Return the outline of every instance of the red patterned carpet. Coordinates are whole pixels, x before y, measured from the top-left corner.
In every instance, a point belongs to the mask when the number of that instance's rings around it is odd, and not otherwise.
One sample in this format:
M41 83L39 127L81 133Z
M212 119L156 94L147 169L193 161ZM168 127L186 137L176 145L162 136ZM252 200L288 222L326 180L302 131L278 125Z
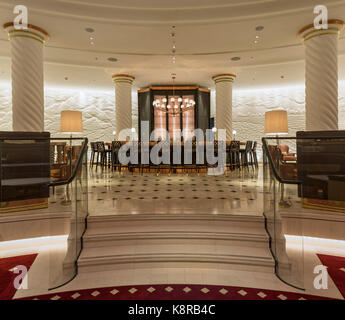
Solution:
M70 291L25 298L23 300L30 300L34 299L45 300L327 300L328 298L297 293L252 288L225 286L203 285L147 285L98 288ZM15 266L24 265L29 270L38 254L31 254L0 259L0 300L8 300L12 299L16 292L12 282L18 275L11 271ZM329 275L345 299L345 257L317 254L323 265L327 266Z
M16 288L14 286L14 279L20 275L13 272L9 271L19 265L23 265L29 270L37 256L37 254L31 254L29 255L17 256L5 258L0 258L0 300L7 300L12 299L16 292Z
M345 300L345 257L333 256L329 255L317 254L319 258L324 266L327 266L328 273L331 278L344 298Z
M239 287L220 286L208 285L140 285L138 286L127 286L100 288L94 289L78 290L25 298L23 300L103 300L329 300L327 298L296 293L270 290Z

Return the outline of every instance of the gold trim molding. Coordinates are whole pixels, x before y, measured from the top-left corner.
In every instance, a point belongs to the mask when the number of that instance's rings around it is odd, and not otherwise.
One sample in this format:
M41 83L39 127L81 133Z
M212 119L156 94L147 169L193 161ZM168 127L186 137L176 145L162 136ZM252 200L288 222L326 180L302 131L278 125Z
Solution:
M204 92L208 92L208 94L211 90L203 88L201 88L198 86L150 86L150 87L139 89L138 92L139 93L149 92L151 90L158 90L156 91L163 90L198 90Z
M332 34L339 35L341 30L345 28L345 24L342 20L336 19L331 19L329 20L328 21L328 25L338 25L338 27L334 26L327 29L316 29L314 28L314 24L310 24L301 29L298 33L298 36L302 38L303 41L319 36L327 34ZM314 34L315 32L315 35L311 36L310 35ZM311 31L307 32L305 32L309 30Z
M113 80L115 78L131 78L129 79L135 80L135 77L130 75L124 74L116 74L112 75Z
M50 38L49 34L43 29L34 25L30 24L28 24L28 29L32 29L40 32L41 33L49 40ZM6 30L7 28L14 27L14 23L12 22L8 22L3 25L3 29ZM16 30L19 31L27 31L25 30Z
M222 77L227 78L225 77L236 78L236 75L234 74L228 73L224 73L226 74L218 74L212 77L213 81L214 80L217 78Z

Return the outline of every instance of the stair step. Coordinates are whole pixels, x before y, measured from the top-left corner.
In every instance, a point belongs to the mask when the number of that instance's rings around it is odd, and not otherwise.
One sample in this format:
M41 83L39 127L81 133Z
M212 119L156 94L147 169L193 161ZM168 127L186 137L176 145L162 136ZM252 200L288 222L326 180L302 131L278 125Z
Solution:
M160 231L171 231L173 226L174 231L190 231L209 232L210 230L220 232L236 232L241 228L245 228L249 234L261 234L265 232L264 225L264 218L261 216L239 216L222 214L222 215L163 215L146 215L130 216L126 215L114 216L100 216L94 217L92 216L88 218L88 233L109 233L111 229L111 232L134 232L138 230L143 232ZM101 232L97 231L102 228Z
M149 214L123 215L114 215L92 216L88 217L88 228L83 239L84 248L78 261L78 272L100 271L124 268L159 267L187 267L244 269L268 272L274 272L274 261L268 248L268 237L265 230L263 216L251 214L244 215L216 214Z
M199 243L208 244L217 242L227 244L235 243L240 246L245 245L251 245L255 247L262 246L267 247L268 236L264 233L260 234L236 233L194 232L189 231L187 232L174 231L164 232L137 232L117 233L111 232L111 229L107 229L108 232L98 233L87 232L83 240L84 248L109 246L110 245L137 245L139 241L141 245L147 245L164 242L166 245L180 243L184 244Z
M239 255L206 253L208 254L196 253L187 254L185 253L176 253L172 254L162 253L153 253L147 254L140 253L136 254L129 254L105 256L93 257L84 257L79 260L78 267L78 271L81 273L85 272L102 271L118 269L127 269L131 268L135 265L136 268L151 268L158 267L160 268L167 267L216 268L218 269L223 268L237 269L244 270L242 269L273 273L274 271L274 260L270 257L244 256Z

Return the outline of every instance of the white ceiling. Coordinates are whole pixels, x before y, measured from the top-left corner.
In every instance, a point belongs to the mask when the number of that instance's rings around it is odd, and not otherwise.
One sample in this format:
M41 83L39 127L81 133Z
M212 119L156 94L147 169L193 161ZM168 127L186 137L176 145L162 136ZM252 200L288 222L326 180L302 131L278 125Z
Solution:
M298 31L314 19L313 9L320 1L307 0L167 0L92 0L24 0L19 3L27 5L29 12L29 22L46 30L52 36L45 47L45 80L48 85L112 88L111 73L127 73L136 77L135 87L142 87L156 83L169 83L171 72L177 73L177 82L199 84L206 87L213 87L212 76L218 73L230 72L239 75L234 85L238 88L300 83L304 83L304 48L297 36ZM0 33L0 81L10 81L10 45L5 31ZM327 5L330 18L345 20L345 1L323 0L322 4ZM0 24L13 20L14 1L2 1L0 3ZM345 31L339 41L339 77L345 80ZM171 53L172 41L171 35L172 25L176 25L176 64L172 63ZM94 29L94 45L90 45L89 34L85 30L88 26ZM258 33L254 28L260 25L264 26L264 30ZM116 57L118 62L108 62L109 57ZM254 43L256 34L260 36L258 44ZM235 62L230 59L237 56L242 59Z

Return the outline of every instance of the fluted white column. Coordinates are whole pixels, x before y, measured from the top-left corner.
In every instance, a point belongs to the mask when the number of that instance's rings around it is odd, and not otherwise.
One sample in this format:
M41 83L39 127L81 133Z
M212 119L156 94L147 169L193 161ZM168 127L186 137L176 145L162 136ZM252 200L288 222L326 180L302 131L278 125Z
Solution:
M117 74L112 76L115 86L115 115L116 137L122 130L127 129L132 129L132 85L135 78L133 76L121 74Z
M329 20L328 25L328 29L315 29L313 25L306 26L298 33L302 38L305 45L305 64L306 108L306 131L331 130L338 130L338 41L340 30L344 27L344 23L339 20Z
M232 135L232 85L236 75L232 74L222 74L214 76L212 79L215 81L216 87L216 129L226 129L226 139L231 141Z
M3 27L8 33L11 44L11 66L12 88L12 126L14 131L18 131L39 132L44 131L44 90L43 67L43 47L49 36L45 30L30 24L26 30L16 30L12 23L6 23Z

